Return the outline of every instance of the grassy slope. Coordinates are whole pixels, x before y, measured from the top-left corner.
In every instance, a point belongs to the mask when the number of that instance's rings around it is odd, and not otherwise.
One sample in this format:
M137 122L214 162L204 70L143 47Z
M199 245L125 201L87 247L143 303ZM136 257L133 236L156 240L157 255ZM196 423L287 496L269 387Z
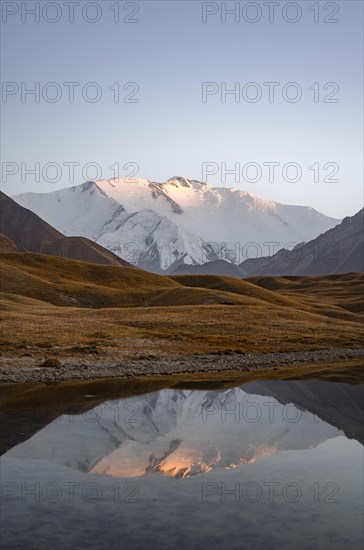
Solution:
M21 250L16 244L16 243L3 234L1 232L0 234L0 252L3 253L17 253L21 252Z
M230 292L239 295L259 299L275 305L290 306L295 306L297 305L294 300L290 300L263 288L260 288L249 282L231 277L203 275L179 275L171 277L173 280L188 287L201 287L219 291Z
M334 275L310 277L253 277L248 280L261 288L272 290L284 297L303 300L308 304L312 304L314 308L318 309L324 305L343 309L356 314L364 313L364 275L360 273L349 273L341 275Z
M157 290L179 287L176 283L160 276L147 273L135 268L112 266L104 266L42 255L30 254L0 254L0 288L2 292L20 295L60 306L90 307L95 308L136 306Z
M207 305L217 303L230 305L241 304L252 305L266 302L281 305L294 305L294 302L254 285L237 280L221 277L195 277L195 285L186 282L194 277L177 277L173 279L145 272L136 268L105 266L33 254L0 254L1 281L0 291L44 301L53 305L95 308L116 307L134 307L186 305ZM204 279L209 281L216 279L217 284L204 284Z
M341 347L360 347L362 343L362 316L358 309L359 295L363 282L362 275L292 279L276 278L255 279L250 282L223 277L203 276L179 276L168 278L125 267L102 266L32 254L1 254L1 315L3 326L1 343L4 351L16 354L24 353L24 348L31 347L31 353L60 353L64 355L84 352L82 346L96 345L106 354L117 354L120 358L220 352L266 352ZM263 287L275 287L274 291Z

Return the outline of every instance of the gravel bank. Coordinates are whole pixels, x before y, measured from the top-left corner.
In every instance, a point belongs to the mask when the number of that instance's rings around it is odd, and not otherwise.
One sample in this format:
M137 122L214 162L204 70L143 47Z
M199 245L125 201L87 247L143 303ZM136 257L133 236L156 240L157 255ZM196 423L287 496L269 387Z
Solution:
M128 361L112 361L108 358L95 357L85 358L74 357L60 358L60 365L48 366L27 357L19 358L4 358L0 367L0 383L53 382L72 380L92 380L104 378L119 378L158 375L167 375L195 373L212 373L228 371L248 371L273 368L277 369L291 365L310 363L320 365L334 361L350 359L364 359L364 349L326 349L317 350L277 353L259 354L201 355Z

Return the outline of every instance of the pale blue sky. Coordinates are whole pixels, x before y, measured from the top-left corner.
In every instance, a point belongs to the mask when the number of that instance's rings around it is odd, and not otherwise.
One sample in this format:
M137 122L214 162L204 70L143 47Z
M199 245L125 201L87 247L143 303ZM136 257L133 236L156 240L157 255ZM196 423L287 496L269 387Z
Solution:
M105 178L115 175L109 167L119 162L121 177L129 173L122 167L127 163L136 163L139 168L137 176L161 182L176 174L202 180L204 162L216 163L219 172L207 179L214 185L222 184L221 163L232 169L236 162L241 169L249 162L259 163L263 176L256 182L228 177L223 185L238 187L266 198L292 204L310 205L327 214L339 217L352 214L361 208L363 200L362 66L362 44L363 3L359 1L340 1L337 15L329 16L336 3L320 2L320 23L314 23L313 1L298 2L303 14L297 23L288 23L281 12L287 2L279 2L273 23L269 22L267 7L261 1L262 19L255 24L229 16L222 24L222 2L212 2L210 8L219 11L202 22L202 1L138 1L137 23L115 23L110 8L116 1L97 2L102 11L100 20L93 24L83 20L80 11L87 2L79 0L74 23L69 23L66 3L58 0L60 20L52 24L41 18L39 24L29 15L21 22L20 2L2 2L20 8L18 13L2 19L2 81L31 86L57 82L62 92L60 101L52 103L41 98L38 104L29 95L22 104L20 92L2 99L2 162L19 164L19 173L2 178L2 189L9 194L31 191L48 191L71 185L68 168L63 163L79 162L81 166L75 168L75 185L84 181L81 167L90 162L99 164ZM226 83L227 88L251 82L257 82L263 91L262 99L256 103L236 102L229 96L224 104L219 93L202 102L202 82ZM59 182L35 181L32 175L22 177L20 166L31 168L35 164L57 163L61 168ZM314 102L311 86L316 83L337 82L339 103ZM119 81L121 94L131 93L132 87L121 89L126 82L138 83L137 103L115 103L109 86ZM280 168L288 162L297 162L302 168L302 179L295 183L284 181ZM91 104L81 97L80 89L88 82L97 82L102 92L102 100ZM282 99L282 87L289 82L296 82L302 89L302 99L294 104ZM322 169L329 161L339 165L338 182L322 182L332 168ZM274 183L270 182L263 162L279 162ZM268 102L268 90L262 82L278 82L276 102ZM79 82L74 103L70 103L64 82ZM119 2L121 19L132 13L134 3ZM319 162L321 181L314 183L314 172L308 168ZM338 23L323 23L323 17L339 19ZM56 12L51 9L46 17L53 18ZM36 2L26 2L30 9ZM56 90L49 88L49 97ZM89 18L95 14L90 7ZM236 2L226 2L231 8ZM251 10L246 17L255 16ZM48 180L55 174L50 170ZM94 177L91 169L87 177Z

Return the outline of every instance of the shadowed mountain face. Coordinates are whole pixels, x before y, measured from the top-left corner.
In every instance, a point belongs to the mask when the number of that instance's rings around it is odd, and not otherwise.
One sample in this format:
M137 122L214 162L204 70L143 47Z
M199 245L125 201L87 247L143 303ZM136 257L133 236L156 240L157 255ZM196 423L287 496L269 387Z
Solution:
M346 384L335 383L313 380L303 381L259 381L253 382L244 387L245 391L250 394L266 395L275 399L282 404L294 403L300 409L312 412L326 422L342 430L348 439L355 439L364 445L364 393L362 385L353 386Z
M73 414L66 414L56 419L51 412L48 424L30 438L32 428L27 433L28 440L14 447L5 454L6 458L39 459L65 466L74 470L118 477L137 477L156 472L169 476L183 478L221 468L235 468L284 451L297 451L313 448L327 440L342 435L363 442L363 386L307 380L294 381L262 381L223 391L170 389L124 399L104 402L91 409L75 410ZM28 418L24 414L21 421L26 424ZM30 423L35 421L30 415Z
M1 252L31 252L38 253L99 264L110 265L131 265L101 246L83 237L66 237L31 211L21 206L0 191L0 231L1 235L0 242Z
M230 263L224 260L215 260L217 261L208 262L201 265L194 265L180 264L172 273L172 275L214 275L230 277L241 278L247 275L242 268L232 263Z
M22 252L21 248L13 241L4 235L0 233L0 252L3 253L17 253Z
M315 239L299 246L290 251L284 249L280 250L273 256L247 260L239 265L250 276L272 276L281 275L298 276L307 275L312 276L328 274L341 274L351 272L364 272L364 228L363 224L364 208L354 216L345 218L340 224L322 234Z

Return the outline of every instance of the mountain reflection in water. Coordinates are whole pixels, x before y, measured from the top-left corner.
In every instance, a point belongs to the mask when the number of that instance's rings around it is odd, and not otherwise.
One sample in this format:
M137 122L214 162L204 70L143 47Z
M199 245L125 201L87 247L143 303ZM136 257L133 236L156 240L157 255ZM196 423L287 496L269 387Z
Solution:
M26 441L14 447L5 454L6 458L39 459L65 466L74 470L116 477L139 477L158 472L167 476L183 478L217 469L228 469L246 465L284 451L311 449L329 439L343 435L363 442L362 420L363 412L362 386L308 380L304 381L269 381L255 382L223 391L174 389L168 389L120 400L106 401L82 414L61 416L36 433Z
M167 390L160 381L147 393L133 381L88 387L46 386L8 390L9 404L2 412L4 429L0 441L3 452L1 463L3 499L0 525L2 547L7 550L84 550L109 550L123 548L139 550L183 548L213 550L251 548L255 550L361 550L363 546L362 520L363 516L363 385L314 380L258 381L240 386L229 381L175 383L169 379ZM24 410L26 399L30 405L42 403L43 410ZM60 402L61 410L53 407ZM23 404L16 409L14 402Z

